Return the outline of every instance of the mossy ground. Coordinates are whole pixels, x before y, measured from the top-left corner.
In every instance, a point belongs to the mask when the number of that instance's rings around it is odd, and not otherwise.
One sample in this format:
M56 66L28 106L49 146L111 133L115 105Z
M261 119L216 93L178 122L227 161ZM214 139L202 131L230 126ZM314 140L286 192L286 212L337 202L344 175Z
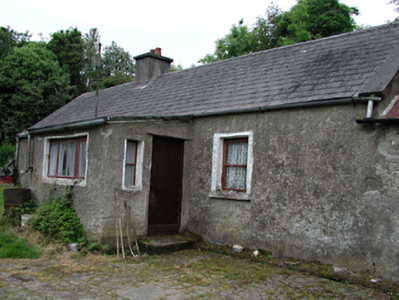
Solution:
M211 244L203 242L197 246L216 253L221 253L240 258L255 261L266 264L273 267L310 274L333 281L359 285L369 288L380 290L385 293L399 299L399 283L384 279L368 272L349 272L349 274L342 275L336 274L333 270L333 266L329 264L324 264L318 261L309 261L295 260L288 258L274 258L271 251L262 251L260 256L256 257L252 254L252 250L245 248L242 252L238 253L234 251L229 247ZM376 282L373 281L374 278L378 278Z

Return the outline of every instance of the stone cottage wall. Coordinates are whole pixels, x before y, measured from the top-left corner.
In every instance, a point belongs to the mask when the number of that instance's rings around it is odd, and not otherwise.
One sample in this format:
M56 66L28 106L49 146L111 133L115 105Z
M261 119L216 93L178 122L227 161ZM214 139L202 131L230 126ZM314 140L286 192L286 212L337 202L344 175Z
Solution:
M256 249L271 250L276 257L289 256L300 259L317 260L338 266L361 270L372 269L374 263L378 273L398 277L399 241L398 193L399 181L399 127L394 125L357 125L355 119L366 115L366 105L343 105L339 106L289 110L218 117L197 118L190 122L166 121L115 123L80 131L51 133L52 137L84 132L89 134L88 153L88 168L86 184L74 186L74 206L90 237L112 245L115 240L115 188L120 205L120 211L124 210L124 202L131 206L138 234L144 236L147 232L148 201L152 148L152 134L185 139L185 149L181 229L187 228L202 235L211 242L228 245L239 244ZM253 132L253 165L251 201L235 200L209 197L212 183L212 153L215 134L229 134L238 132ZM31 159L32 171L20 176L21 185L32 188L33 195L42 203L50 193L62 194L66 186L42 182L43 166L44 135L32 136ZM127 191L122 189L122 175L125 138L144 141L144 153L141 191ZM27 139L22 139L19 153L20 171L27 167Z
M366 109L364 105L352 106L341 106L307 109L284 110L266 113L249 114L219 118L206 118L196 119L193 130L194 139L188 144L190 187L189 195L190 211L188 227L212 242L226 245L239 244L256 249L271 250L276 257L288 256L300 259L315 260L353 269L371 269L374 262L378 272L398 277L399 249L398 185L399 181L399 128L374 125L359 125L355 123L356 118L365 116ZM214 134L240 132L253 131L253 154L252 201L242 201L210 198L212 166L212 148Z

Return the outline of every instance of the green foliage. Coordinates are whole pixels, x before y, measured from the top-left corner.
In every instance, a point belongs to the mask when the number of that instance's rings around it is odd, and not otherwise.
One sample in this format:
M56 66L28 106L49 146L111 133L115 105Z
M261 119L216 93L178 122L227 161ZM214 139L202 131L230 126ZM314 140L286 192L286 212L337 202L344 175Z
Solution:
M11 232L6 232L5 228L0 228L0 259L9 258L36 258L40 257L40 253L33 245L29 244L27 240L18 238L15 234Z
M216 55L208 54L203 58L198 60L198 63L204 64L208 64L213 62L218 61L217 57L214 56Z
M5 28L6 27L0 27L0 59L2 59L7 56L9 52L11 52L14 47L16 46L20 46L24 44L29 40L31 36L27 33L29 32L23 33L17 33L19 32L13 30L9 27Z
M7 212L6 211L0 220L0 225L5 226L17 227L19 228L21 224L21 216L25 214L31 214L35 212L37 208L37 203L32 199L29 200L22 205L9 208ZM4 204L4 197L2 200Z
M123 74L133 76L135 68L133 57L129 53L119 46L113 41L111 45L104 48L104 52L102 57L103 73L104 75L109 76L113 75L119 72Z
M255 48L256 42L252 33L248 26L243 25L243 20L240 20L237 25L233 25L231 29L229 34L222 38L217 41L216 46L215 55L219 61L219 59L225 59L250 53Z
M297 4L292 7L290 11L284 12L277 6L272 4L268 7L265 17L259 17L252 28L244 25L242 20L231 28L229 33L222 38L216 41L216 48L214 54L208 54L197 62L204 64L250 53L273 48L283 45L291 44L329 36L352 31L357 27L351 15L359 13L357 9L338 2L338 0L298 0Z
M112 42L112 45L104 48L104 50L101 61L102 66L100 88L106 88L133 81L134 79L135 66L133 57L126 51L121 47L120 47L114 42ZM92 82L90 87L91 91L95 89L95 82Z
M279 22L282 11L278 6L272 3L267 9L265 18L261 17L258 17L255 26L252 31L254 38L257 42L254 51L259 51L274 48L279 46L280 38L279 28L277 27L277 23Z
M70 98L68 94L69 84L68 77L59 66L56 56L42 43L30 42L21 47L15 47L13 51L0 62L0 141L4 141L13 142L16 134L31 126L46 116L66 103Z
M104 245L97 241L90 241L86 238L84 238L79 241L79 250L83 252L88 252L92 253L95 252L106 253L109 249L108 245Z
M51 237L60 242L67 244L79 241L85 237L85 233L83 227L72 206L72 187L68 186L63 197L52 199L50 197L48 203L39 208L32 222L33 228Z
M10 143L11 142L2 142L0 145L0 167L3 167L7 165L11 159L13 159L15 155L15 145Z
M67 30L61 30L52 34L52 39L48 42L47 47L56 55L58 62L64 73L68 74L72 93L72 98L78 96L86 91L86 84L84 76L82 74L85 65L84 54L84 41L82 37L82 33L76 28L71 28Z
M290 11L283 13L277 25L280 31L281 38L281 42L283 45L306 41L319 38L335 35L342 33L353 31L356 27L354 20L352 17L353 13L357 15L359 12L356 8L352 8L338 2L338 0L298 0L298 2Z
M172 72L176 71L183 70L183 68L181 64L178 65L172 64L170 68L171 73Z

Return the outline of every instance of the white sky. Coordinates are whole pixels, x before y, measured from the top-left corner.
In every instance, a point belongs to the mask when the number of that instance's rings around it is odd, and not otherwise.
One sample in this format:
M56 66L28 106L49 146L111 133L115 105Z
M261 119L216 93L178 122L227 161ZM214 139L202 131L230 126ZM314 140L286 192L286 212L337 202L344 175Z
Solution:
M9 26L13 29L24 33L27 29L33 35L32 40L39 40L38 34L42 33L42 37L49 38L50 33L76 26L83 34L89 32L90 28L98 28L103 46L109 45L114 41L134 56L148 52L156 47L162 47L162 55L175 59L173 64L180 64L186 69L193 64L198 65L197 61L208 53L213 53L215 46L215 41L228 33L232 25L243 18L246 25L253 25L257 16L264 16L267 8L272 0L205 0L199 1L177 0L115 0L111 1L77 0L60 1L50 0L0 0L0 26ZM355 17L357 24L374 26L384 24L388 21L393 21L399 14L395 12L393 4L388 4L389 0L343 0L339 2L356 7L360 10L360 16ZM296 0L277 0L273 2L286 11L296 4Z

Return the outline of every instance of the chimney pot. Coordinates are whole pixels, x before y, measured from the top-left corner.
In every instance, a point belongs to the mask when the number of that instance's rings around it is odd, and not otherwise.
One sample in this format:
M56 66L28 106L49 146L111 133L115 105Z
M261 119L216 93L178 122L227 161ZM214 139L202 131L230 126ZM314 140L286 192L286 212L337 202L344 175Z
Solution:
M153 54L156 52L154 51L156 50L152 49L151 48L150 53L154 53Z
M155 49L155 53L153 54L161 55L161 47L160 49L159 47Z

